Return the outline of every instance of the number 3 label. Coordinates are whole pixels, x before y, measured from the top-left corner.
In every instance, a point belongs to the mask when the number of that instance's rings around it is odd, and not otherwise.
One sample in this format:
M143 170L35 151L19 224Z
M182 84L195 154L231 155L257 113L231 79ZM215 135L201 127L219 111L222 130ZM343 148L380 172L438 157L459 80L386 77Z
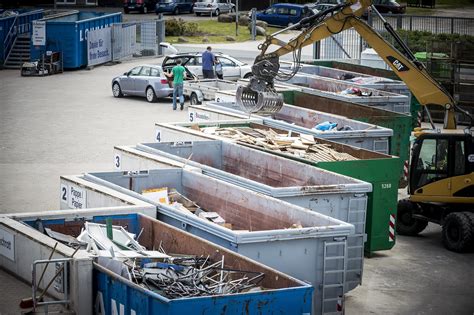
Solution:
M114 165L115 169L120 170L121 168L121 156L118 154L117 153L114 157Z

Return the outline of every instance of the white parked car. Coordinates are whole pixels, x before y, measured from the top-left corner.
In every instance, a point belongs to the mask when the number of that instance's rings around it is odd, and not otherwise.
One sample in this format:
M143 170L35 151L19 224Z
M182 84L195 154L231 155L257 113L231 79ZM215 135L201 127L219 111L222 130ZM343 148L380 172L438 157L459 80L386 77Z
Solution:
M163 61L162 67L164 71L170 71L176 64L176 59L181 59L183 66L190 72L199 78L203 78L202 67L202 52L194 52L192 53L180 53L167 56ZM237 80L243 78L247 78L251 76L251 66L228 55L219 53L213 53L219 59L222 64L223 72L223 79L228 80Z
M198 0L194 5L194 12L198 17L202 14L207 14L217 16L222 13L227 13L235 11L235 5L228 0Z

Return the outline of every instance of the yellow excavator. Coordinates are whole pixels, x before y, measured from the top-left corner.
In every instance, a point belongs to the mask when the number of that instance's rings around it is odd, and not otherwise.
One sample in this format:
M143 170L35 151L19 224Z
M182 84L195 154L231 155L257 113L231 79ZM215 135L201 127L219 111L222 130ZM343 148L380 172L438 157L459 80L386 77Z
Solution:
M259 45L260 54L256 57L252 70L252 76L247 86L240 86L237 91L237 103L246 111L250 113L268 114L279 111L283 105L283 100L274 87L274 80L284 81L295 75L299 71L301 51L303 47L348 29L354 28L404 82L421 104L425 106L432 129L415 128L414 132L415 140L412 147L409 173L408 198L398 201L397 233L404 235L416 235L425 229L429 222L442 225L442 238L444 246L452 251L461 252L474 250L474 131L472 127L473 120L469 113L458 107L453 98L426 70L423 64L419 62L392 27L377 11L370 0L347 0L346 2L303 19L298 23L266 37L265 41ZM388 42L361 18L366 10L372 10L382 20L387 31L399 45L401 52ZM436 128L428 111L431 106L442 107L445 113L443 130ZM279 57L293 52L294 65L290 72L280 70ZM471 120L471 125L464 129L457 129L456 112L465 113ZM300 29L300 33L287 43L277 38L278 34L291 29ZM266 52L271 45L279 47L272 52Z

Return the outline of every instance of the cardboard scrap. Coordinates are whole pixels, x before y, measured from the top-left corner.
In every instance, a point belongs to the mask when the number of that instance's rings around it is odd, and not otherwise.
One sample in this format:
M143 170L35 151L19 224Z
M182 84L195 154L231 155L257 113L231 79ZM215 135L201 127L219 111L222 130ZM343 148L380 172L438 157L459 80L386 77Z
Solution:
M156 202L167 204L169 204L168 192L168 188L166 187L161 187L163 188L159 188L147 189L142 191L142 195L143 195L152 200Z

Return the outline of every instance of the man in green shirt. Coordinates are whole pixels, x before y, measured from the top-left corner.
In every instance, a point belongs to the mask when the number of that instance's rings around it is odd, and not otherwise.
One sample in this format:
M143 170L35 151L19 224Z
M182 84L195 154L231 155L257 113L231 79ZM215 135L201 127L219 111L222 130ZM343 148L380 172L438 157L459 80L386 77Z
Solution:
M184 107L183 86L183 85L185 69L181 64L181 59L176 60L176 66L173 67L171 73L165 73L166 77L173 78L173 110L177 110L177 99L179 96L180 108L182 111Z

